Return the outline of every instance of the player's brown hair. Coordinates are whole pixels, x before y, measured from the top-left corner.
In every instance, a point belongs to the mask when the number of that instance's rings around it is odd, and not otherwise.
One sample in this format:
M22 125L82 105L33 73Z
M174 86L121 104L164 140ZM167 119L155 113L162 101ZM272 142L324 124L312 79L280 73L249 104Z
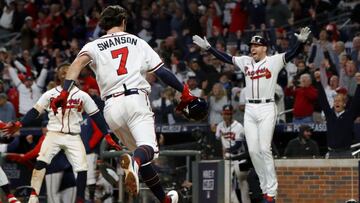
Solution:
M106 31L112 28L117 26L121 26L124 21L124 25L126 25L127 20L128 16L127 11L122 7L118 5L112 5L114 6L109 6L104 9L101 14L100 16L99 27Z

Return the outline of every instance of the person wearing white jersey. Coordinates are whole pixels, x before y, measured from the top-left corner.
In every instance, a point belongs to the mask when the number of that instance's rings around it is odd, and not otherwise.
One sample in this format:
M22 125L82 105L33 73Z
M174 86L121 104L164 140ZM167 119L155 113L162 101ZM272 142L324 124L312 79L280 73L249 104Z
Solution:
M126 154L121 157L121 166L125 171L125 184L127 191L133 195L137 195L139 191L139 184L138 171L141 175L143 180L160 202L167 203L175 203L179 200L177 192L173 190L165 194L163 187L161 186L159 176L152 166L151 161L158 156L159 150L156 138L153 114L148 96L151 89L149 84L145 78L146 73L153 73L165 83L180 92L182 92L181 101L177 108L178 111L193 110L188 107L193 103L202 100L190 94L188 86L181 83L164 65L158 54L143 40L134 35L125 32L127 17L127 13L125 9L117 5L107 7L102 11L99 22L99 25L107 34L93 41L86 44L81 50L76 58L73 62L66 77L64 88L59 96L52 101L53 110L59 107L65 108L64 102L68 97L75 80L77 79L81 70L89 63L94 72L100 89L102 99L105 100L104 116L110 128L133 153L133 156Z
M216 133L215 135L217 139L221 139L223 150L224 158L227 159L240 154L245 154L247 150L246 149L246 145L245 134L243 126L237 121L233 119L233 109L232 105L224 105L222 113L223 120L218 124L216 128ZM241 166L245 166L245 160L236 160L231 163L231 173L235 172L235 174L239 184L241 193L241 203L250 203L249 188L247 180L248 168L245 171L240 169ZM232 195L236 194L232 191Z
M22 126L31 126L31 122L47 110L49 119L47 127L48 131L43 142L32 174L31 185L34 189L29 199L29 203L39 203L38 197L46 170L47 165L51 162L54 157L60 150L64 150L65 154L72 166L74 171L77 172L77 194L76 203L84 203L84 193L86 185L87 173L88 168L85 149L82 141L80 137L80 124L83 119L82 114L84 111L94 120L109 144L117 149L122 148L114 142L108 133L105 121L96 104L89 95L76 87L72 89L66 103L66 108L62 109L62 112L52 111L50 107L50 102L61 93L62 87L60 85L49 90L43 94L31 110L27 112L21 121L7 123L9 124L2 130L7 134L12 134L19 130ZM70 64L62 64L58 69L57 77L62 85Z
M1 166L0 167L0 187L3 191L9 203L21 203L17 199L10 191L9 181L6 175ZM0 135L0 143L5 143L7 144L13 141L13 137L6 136L2 135ZM1 121L0 122L0 127L6 124Z
M203 49L207 50L219 59L227 63L235 65L245 74L246 86L244 90L246 99L244 122L245 134L250 156L255 169L259 177L261 188L264 194L265 202L275 202L275 197L277 193L277 181L271 149L271 143L277 114L274 100L275 88L278 74L285 64L297 55L303 45L311 32L309 27L301 28L300 34L294 34L297 38L297 44L285 53L277 54L271 56L267 56L267 44L264 38L260 36L254 36L251 38L250 45L251 56L231 56L212 47L207 40L196 35L193 38L193 42Z

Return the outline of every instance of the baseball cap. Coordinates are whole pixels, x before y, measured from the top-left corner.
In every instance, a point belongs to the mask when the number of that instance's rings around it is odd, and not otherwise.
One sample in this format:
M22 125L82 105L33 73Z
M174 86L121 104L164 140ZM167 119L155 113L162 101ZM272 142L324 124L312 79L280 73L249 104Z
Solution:
M192 71L189 71L187 74L187 78L190 79L195 79L196 78L196 74Z
M224 105L223 108L223 109L222 113L228 115L234 114L233 113L233 106L229 104L228 105Z
M250 45L255 44L263 46L267 46L267 42L266 41L262 36L256 35L251 38Z
M5 47L4 47L0 47L0 52L5 52L6 54L7 50Z

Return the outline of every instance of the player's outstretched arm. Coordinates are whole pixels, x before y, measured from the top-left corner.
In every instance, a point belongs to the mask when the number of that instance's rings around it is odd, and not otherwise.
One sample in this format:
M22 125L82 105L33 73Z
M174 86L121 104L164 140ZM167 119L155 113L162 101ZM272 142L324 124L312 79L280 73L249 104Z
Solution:
M309 36L311 32L311 31L309 27L304 27L306 28L302 28L299 34L295 33L294 35L296 36L297 40L294 46L290 48L290 50L285 53L285 61L288 62L290 61L302 51L303 47Z
M10 136L14 134L22 127L26 127L31 125L32 121L33 121L39 117L40 113L37 109L33 108L30 110L29 110L21 120L22 121L15 121L7 123L5 124L7 125L0 125L1 131L5 134Z
M69 68L67 72L66 78L64 82L63 89L60 94L59 96L52 100L50 106L53 111L56 115L57 110L60 106L62 108L64 113L64 111L66 106L67 97L68 97L72 87L74 86L75 82L75 81L78 77L81 71L85 66L91 62L91 57L85 54L83 55L79 55L72 63Z
M192 37L193 41L193 43L197 45L203 49L208 51L214 55L217 58L222 61L226 63L233 64L232 60L232 56L231 56L226 53L220 51L212 47L211 46L209 42L207 41L206 37L202 38L197 35L196 35Z
M166 84L178 91L181 92L182 92L181 101L179 105L176 107L177 111L182 111L189 103L195 99L196 99L196 97L191 95L190 91L187 85L185 84L183 85L176 77L172 72L170 72L168 68L167 68L163 65L154 72L156 76L160 79Z

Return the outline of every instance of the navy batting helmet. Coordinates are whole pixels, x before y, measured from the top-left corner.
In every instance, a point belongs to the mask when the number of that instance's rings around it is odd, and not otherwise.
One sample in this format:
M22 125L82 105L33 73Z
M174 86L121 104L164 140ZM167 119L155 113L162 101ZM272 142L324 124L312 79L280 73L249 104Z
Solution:
M187 105L187 106L183 111L184 114L188 119L193 120L200 121L206 118L208 113L208 103L202 98L196 98Z
M250 45L255 44L263 46L267 46L267 42L266 41L262 36L256 35L251 38Z

